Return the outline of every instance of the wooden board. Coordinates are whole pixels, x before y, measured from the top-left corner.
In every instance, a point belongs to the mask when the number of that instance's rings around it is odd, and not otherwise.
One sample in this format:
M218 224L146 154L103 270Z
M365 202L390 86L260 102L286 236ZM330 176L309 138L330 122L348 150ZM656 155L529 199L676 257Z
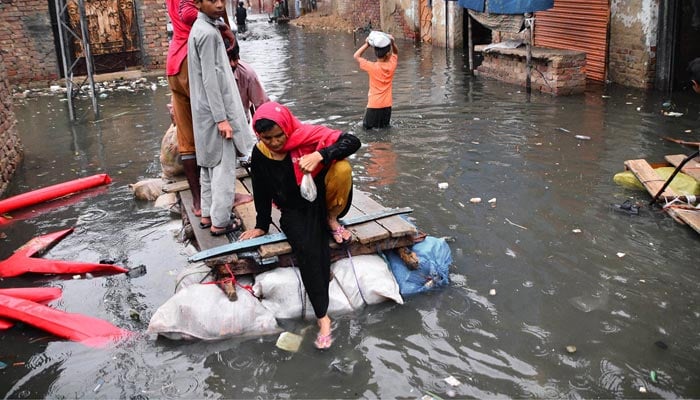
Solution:
M668 208L667 211L672 217L678 221L681 221L689 226L697 232L700 233L700 210L689 210L677 208Z
M167 193L178 192L186 190L189 190L189 185L187 181L188 180L183 180L179 181L167 184L162 187L163 192Z
M391 237L399 237L416 234L417 230L413 225L400 216L392 216L375 220L376 223L389 231ZM354 190L353 195L353 205L362 211L363 214L369 214L381 211L387 208L370 198L368 194L358 190Z
M186 213L188 221L190 221L194 235L200 250L215 247L226 244L230 242L229 238L225 235L219 236L214 236L210 234L210 228L203 229L199 227L200 217L195 216L191 206L192 204L192 196L190 190L180 191L179 194L183 205L183 209Z
M696 181L700 182L700 157L695 157L695 158L686 163L681 170L684 174L693 177ZM672 165L676 167L682 163L686 159L686 155L679 154L677 155L669 155L665 156L665 160Z
M636 160L628 160L623 163L638 179L644 186L651 195L652 197L656 195L663 186L666 180L658 175L645 159L640 159ZM669 187L667 187L659 198L661 200L666 198L671 199L678 197L678 195Z

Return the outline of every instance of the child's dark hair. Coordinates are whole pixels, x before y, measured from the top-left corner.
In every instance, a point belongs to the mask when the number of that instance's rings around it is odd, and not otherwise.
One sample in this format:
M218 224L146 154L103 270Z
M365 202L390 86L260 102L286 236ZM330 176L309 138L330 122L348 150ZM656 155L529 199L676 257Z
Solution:
M277 124L273 121L269 119L263 118L259 118L261 119L256 120L254 126L254 130L259 133L264 133L270 131Z
M687 71L688 71L690 75L690 79L694 81L698 84L700 85L700 57L698 57L691 61L688 66Z
M379 58L383 58L389 51L391 47L391 45L387 45L389 46L381 47L376 47L374 48L376 57Z
M227 51L227 55L229 59L230 60L235 61L240 59L240 48L238 44L238 40L236 38L233 48ZM225 48L229 49L230 43L227 39L224 39Z

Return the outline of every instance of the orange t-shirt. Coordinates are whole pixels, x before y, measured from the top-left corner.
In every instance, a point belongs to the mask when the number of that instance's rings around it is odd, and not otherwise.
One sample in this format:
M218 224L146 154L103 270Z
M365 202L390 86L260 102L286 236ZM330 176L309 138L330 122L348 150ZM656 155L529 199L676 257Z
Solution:
M360 58L359 63L360 69L367 71L369 78L369 87L367 108L383 108L392 106L392 83L395 71L397 67L398 57L396 54L392 54L387 62L373 62L369 61L364 58Z

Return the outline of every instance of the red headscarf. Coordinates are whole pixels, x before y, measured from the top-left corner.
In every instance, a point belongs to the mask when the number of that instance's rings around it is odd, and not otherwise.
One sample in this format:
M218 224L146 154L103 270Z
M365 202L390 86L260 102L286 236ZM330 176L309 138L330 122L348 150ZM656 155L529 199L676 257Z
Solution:
M292 114L288 108L278 103L272 102L268 102L261 105L255 112L253 120L253 127L259 119L267 119L276 123L288 138L282 151L291 153L297 184L300 184L303 174L299 165L299 160L302 156L332 145L337 141L342 131L330 129L324 126L307 124L303 124ZM321 164L311 173L314 177L322 168Z

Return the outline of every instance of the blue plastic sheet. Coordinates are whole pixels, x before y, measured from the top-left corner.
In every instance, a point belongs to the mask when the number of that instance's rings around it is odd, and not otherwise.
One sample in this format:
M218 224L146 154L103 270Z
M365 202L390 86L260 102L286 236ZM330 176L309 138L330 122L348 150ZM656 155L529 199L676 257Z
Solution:
M465 8L480 12L486 12L494 14L522 14L530 12L541 11L554 7L554 0L488 0L488 8L486 8L486 0L458 0L458 4Z
M411 271L394 251L387 251L385 254L389 262L390 267L397 281L402 296L424 292L436 287L446 286L449 282L449 268L452 263L451 251L445 240L429 236L427 236L423 241L415 244L412 248L420 260L420 265L418 269Z

